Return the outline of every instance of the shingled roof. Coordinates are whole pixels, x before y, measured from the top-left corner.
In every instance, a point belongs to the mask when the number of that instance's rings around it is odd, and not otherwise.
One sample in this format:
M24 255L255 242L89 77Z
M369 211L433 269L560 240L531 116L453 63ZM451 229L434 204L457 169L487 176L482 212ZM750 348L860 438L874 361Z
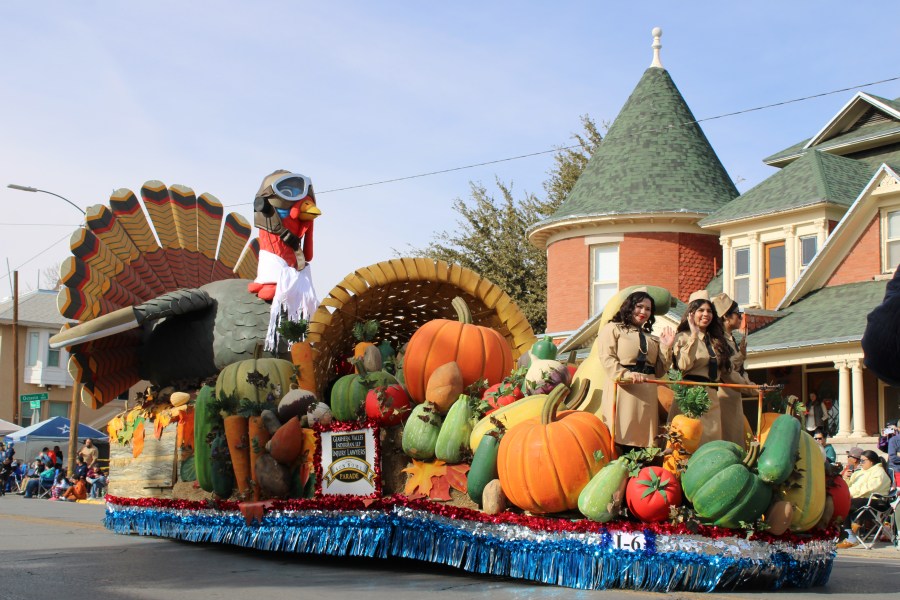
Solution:
M811 293L785 310L787 314L766 327L750 334L748 341L748 352L756 352L860 341L865 330L867 314L882 302L887 282L882 280L861 282L822 288Z
M700 226L706 226L776 213L818 204L826 203L849 207L857 197L875 172L874 168L863 162L817 151L807 153L714 213L700 221Z
M873 153L870 149L873 140L881 140L882 145L896 143L896 139L900 134L900 119L896 116L900 111L900 98L892 100L859 91L817 136L801 141L762 160L766 164L781 167L798 158L811 150L823 150L845 155L861 151L860 159L872 158L867 162L878 163L882 157L882 152Z
M738 192L666 69L653 66L647 69L565 201L553 215L532 227L532 231L569 219L610 215L679 212L711 214L737 196Z
M51 328L58 327L64 324L75 322L60 315L57 305L57 298L58 292L53 290L35 290L19 295L19 323L24 326L47 327ZM9 324L13 322L14 311L12 298L8 298L0 301L0 323Z

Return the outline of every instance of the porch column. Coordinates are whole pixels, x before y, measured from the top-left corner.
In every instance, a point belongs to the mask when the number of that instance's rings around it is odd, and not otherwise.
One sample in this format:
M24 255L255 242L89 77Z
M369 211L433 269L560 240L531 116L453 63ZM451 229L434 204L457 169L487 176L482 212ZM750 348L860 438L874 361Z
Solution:
M733 300L735 296L733 277L733 265L734 257L732 251L732 247L731 238L720 238L720 243L722 247L722 253L723 289Z
M799 260L798 262L795 257L796 254L795 249L797 242L795 225L791 225L783 228L785 239L785 291L789 290L793 285L797 278Z
M838 437L845 438L851 436L851 406L849 370L846 361L835 361L834 366L838 370L839 378L838 398L839 422L839 426Z
M848 361L852 375L852 395L853 417L853 433L854 437L866 437L867 433L865 429L865 405L862 366L862 359L854 359Z

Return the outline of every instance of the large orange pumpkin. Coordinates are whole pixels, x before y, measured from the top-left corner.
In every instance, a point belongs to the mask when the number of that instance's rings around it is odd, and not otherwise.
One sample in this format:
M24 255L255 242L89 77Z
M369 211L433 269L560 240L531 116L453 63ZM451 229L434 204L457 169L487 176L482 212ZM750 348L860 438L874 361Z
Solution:
M567 388L560 384L547 398L540 421L535 419L515 425L502 438L498 454L498 471L502 490L510 502L523 509L535 513L554 513L577 508L579 494L595 474L608 464L612 456L612 442L608 428L595 414L582 411L556 411L567 395Z
M462 298L457 297L453 301L459 320L437 319L427 322L414 333L409 342L404 356L403 369L405 383L410 396L417 403L424 402L428 379L437 368L453 360L459 365L465 387L481 379L487 379L489 385L500 382L513 368L512 350L506 339L498 332L489 328L472 324L471 313Z

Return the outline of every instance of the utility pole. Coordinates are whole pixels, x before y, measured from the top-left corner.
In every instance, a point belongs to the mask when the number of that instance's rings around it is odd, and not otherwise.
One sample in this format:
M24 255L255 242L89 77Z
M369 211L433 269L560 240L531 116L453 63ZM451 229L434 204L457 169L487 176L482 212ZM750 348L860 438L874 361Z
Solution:
M18 306L18 271L14 271L13 276L13 368L14 372L13 381L13 422L19 425L19 379L20 375L19 366Z

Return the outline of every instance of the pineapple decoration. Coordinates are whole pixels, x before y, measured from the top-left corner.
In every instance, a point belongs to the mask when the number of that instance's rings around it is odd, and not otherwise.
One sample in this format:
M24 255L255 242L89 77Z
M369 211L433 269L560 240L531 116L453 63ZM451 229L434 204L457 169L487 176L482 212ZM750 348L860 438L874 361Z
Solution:
M665 453L664 468L679 477L690 455L699 448L703 430L701 418L709 409L711 405L711 401L704 386L690 386L679 384L683 377L680 371L673 369L668 372L668 378L675 383L672 387L674 394L674 401L681 414L676 415L671 422L666 436L668 440Z
M364 322L358 322L353 325L352 333L357 342L354 348L354 353L351 361L354 365L356 373L360 373L359 364L361 362L366 372L372 372L382 370L383 363L382 354L378 347L375 345L374 341L379 331L379 323L375 320L368 320Z

